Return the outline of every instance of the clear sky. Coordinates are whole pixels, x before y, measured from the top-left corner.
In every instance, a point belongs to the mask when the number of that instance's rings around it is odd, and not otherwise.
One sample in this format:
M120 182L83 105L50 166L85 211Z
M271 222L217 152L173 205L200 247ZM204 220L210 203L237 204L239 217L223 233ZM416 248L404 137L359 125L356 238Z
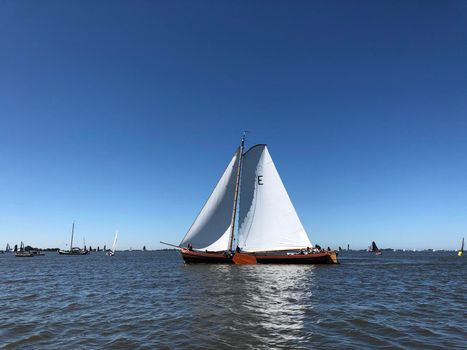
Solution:
M374 239L382 247L456 249L467 232L467 1L69 1L0 1L0 248L21 241L35 246L65 248L74 219L78 243L85 235L87 245L110 245L118 228L120 248L162 248L158 241L180 242L226 166L244 130L250 130L247 145L266 143L311 240L324 246L364 248Z

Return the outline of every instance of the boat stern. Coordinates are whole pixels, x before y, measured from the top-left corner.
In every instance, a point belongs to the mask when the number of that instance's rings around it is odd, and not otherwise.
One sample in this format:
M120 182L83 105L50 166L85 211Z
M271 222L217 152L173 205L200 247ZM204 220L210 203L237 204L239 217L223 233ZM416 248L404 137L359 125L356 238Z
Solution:
M332 264L337 264L339 263L337 257L337 252L335 251L330 251L329 253L328 251L330 259Z

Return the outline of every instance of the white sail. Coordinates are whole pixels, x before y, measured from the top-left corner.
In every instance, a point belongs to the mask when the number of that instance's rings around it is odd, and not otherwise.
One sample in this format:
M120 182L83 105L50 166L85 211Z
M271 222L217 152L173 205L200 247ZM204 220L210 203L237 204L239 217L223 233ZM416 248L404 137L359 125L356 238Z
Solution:
M232 159L225 170L221 178L199 214L180 244L182 246L186 246L190 244L196 249L212 251L220 251L228 249L230 234L236 183L237 171L239 156L238 148Z
M118 233L118 232L117 230L114 238L114 241L112 247L112 252L115 252L116 245Z
M240 248L247 252L298 249L312 246L307 234L297 214L273 162L266 145L256 145L246 152L243 159L241 184L238 239Z

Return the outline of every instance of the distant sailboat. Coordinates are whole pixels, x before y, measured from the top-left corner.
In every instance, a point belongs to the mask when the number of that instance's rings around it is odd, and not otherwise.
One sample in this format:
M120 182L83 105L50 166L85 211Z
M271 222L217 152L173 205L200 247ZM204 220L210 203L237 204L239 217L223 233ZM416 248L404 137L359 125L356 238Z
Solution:
M107 256L114 256L116 251L116 246L118 231L116 231L113 244L111 249L107 250L106 253Z
M245 137L243 135L240 147L236 150L231 160L206 203L178 247L185 262L190 263L233 263L237 264L254 263L292 263L296 264L337 263L337 255L335 251L321 251L313 247L282 182L266 145L260 144L252 147L243 154ZM241 201L238 220L237 245L233 248L238 199L240 195Z
M88 251L86 249L82 249L78 247L73 247L73 243L74 231L75 222L73 222L72 229L71 237L70 248L69 250L60 250L57 252L61 255L84 255L88 254Z
M375 242L376 241L372 241L372 243L368 250L370 252L372 252L376 254L377 255L382 255L382 250L378 248Z
M34 257L34 254L30 251L25 250L25 247L23 242L21 241L20 247L19 250L16 251L15 256L18 257Z
M12 251L11 247L10 246L8 242L5 249L5 253L11 253Z
M462 241L461 248L458 252L458 256L461 257L463 255L464 247L464 238L462 238Z

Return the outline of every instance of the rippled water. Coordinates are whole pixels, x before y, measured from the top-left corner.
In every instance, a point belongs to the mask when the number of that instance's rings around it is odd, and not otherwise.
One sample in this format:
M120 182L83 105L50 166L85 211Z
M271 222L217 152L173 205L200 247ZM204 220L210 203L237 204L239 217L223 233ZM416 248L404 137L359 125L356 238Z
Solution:
M107 257L102 253L71 257L48 252L45 257L17 258L10 254L0 255L0 346L5 349L28 348L110 348L114 349L185 348L269 349L274 348L302 349L309 348L363 348L450 349L467 348L467 318L466 257L459 258L453 253L386 253L379 257L365 252L345 252L340 255L341 264L336 266L264 265L247 266L185 265L175 251L155 252L119 252L113 257Z

